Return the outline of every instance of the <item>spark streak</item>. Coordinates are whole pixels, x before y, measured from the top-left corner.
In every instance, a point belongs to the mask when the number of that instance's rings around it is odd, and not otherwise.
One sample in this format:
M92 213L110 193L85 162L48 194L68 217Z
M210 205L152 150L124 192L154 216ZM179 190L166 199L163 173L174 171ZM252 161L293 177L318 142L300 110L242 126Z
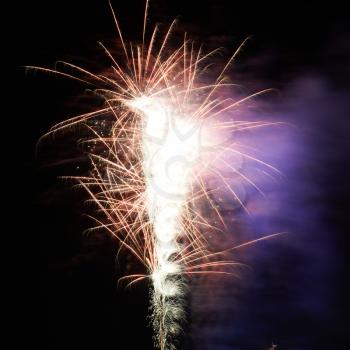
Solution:
M120 241L121 247L132 253L145 267L146 272L133 274L123 277L132 284L149 277L153 285L152 302L154 331L157 345L162 350L176 349L176 338L181 329L181 323L185 315L183 304L187 276L199 273L231 273L233 267L238 264L225 258L228 251L210 252L205 232L221 230L202 215L198 202L207 201L224 228L226 223L212 196L216 189L208 189L207 177L218 177L237 203L246 209L235 189L222 174L224 170L239 176L243 181L261 191L252 179L224 159L224 155L231 153L238 155L247 161L255 162L269 170L278 173L277 169L247 153L236 142L232 143L232 134L275 124L266 121L252 122L231 119L223 121L221 116L266 91L260 91L241 99L224 98L223 90L233 85L225 77L226 71L237 55L244 42L218 73L211 84L201 82L201 76L208 70L208 61L218 50L205 53L186 37L176 48L170 48L168 43L175 25L171 24L161 40L156 25L147 43L147 17L148 1L146 1L141 45L126 44L112 6L112 12L124 57L118 59L104 45L100 44L111 61L111 68L106 74L96 74L70 63L62 62L63 68L68 68L76 73L37 67L29 68L53 73L72 78L96 87L95 92L105 100L103 108L71 118L54 126L44 137L82 123L91 131L92 137L84 142L96 148L88 153L93 168L88 176L73 177L85 188L98 209L94 218L97 224L95 229L105 229ZM106 136L92 121L101 119L108 122L110 126ZM230 250L255 243L251 241L232 248ZM273 237L270 235L256 240Z

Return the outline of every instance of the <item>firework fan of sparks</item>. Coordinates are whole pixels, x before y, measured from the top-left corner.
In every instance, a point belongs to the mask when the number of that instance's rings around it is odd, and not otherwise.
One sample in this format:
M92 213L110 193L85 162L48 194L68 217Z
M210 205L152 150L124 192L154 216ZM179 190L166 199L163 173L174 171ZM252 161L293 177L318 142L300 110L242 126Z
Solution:
M140 45L125 42L112 5L111 9L122 48L122 57L118 59L100 42L112 64L108 74L95 74L71 63L63 62L63 67L76 72L61 71L32 66L27 68L55 73L81 81L95 87L94 92L105 99L104 108L71 118L54 126L44 137L83 123L91 132L91 139L83 141L98 146L96 152L89 152L92 168L88 176L72 177L84 187L97 207L96 229L105 229L119 240L122 248L130 251L145 268L145 274L134 274L123 277L130 285L147 278L152 281L152 319L157 347L161 349L174 349L184 315L183 299L185 294L186 278L194 274L230 274L237 263L225 258L227 251L211 252L206 239L206 232L215 230L220 231L226 224L212 195L215 189L208 189L207 179L214 176L220 180L239 205L246 209L235 189L222 173L222 169L240 176L242 180L261 191L250 178L224 159L224 155L230 153L260 164L270 170L279 173L277 169L244 152L226 136L239 131L275 124L267 122L251 122L228 119L226 114L248 100L267 91L261 91L241 99L223 98L222 90L231 85L225 77L225 73L244 44L239 47L210 84L202 82L210 64L210 59L218 50L205 53L186 37L174 48L168 44L176 21L162 34L157 26L147 35L146 28L148 5L146 0L142 38ZM203 215L199 203L206 200L221 223L221 228L216 227ZM102 117L111 124L107 135L99 130L92 121ZM276 235L272 234L234 247L230 250ZM226 119L220 118L225 113Z

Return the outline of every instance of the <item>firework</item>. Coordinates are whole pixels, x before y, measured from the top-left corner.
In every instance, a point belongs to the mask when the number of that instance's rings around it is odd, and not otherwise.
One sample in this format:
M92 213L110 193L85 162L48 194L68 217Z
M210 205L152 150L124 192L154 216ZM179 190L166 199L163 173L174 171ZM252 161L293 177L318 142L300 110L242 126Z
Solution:
M147 278L152 282L152 320L157 345L161 350L174 349L184 315L183 299L186 293L186 278L194 274L213 273L230 274L237 263L226 258L227 251L211 252L206 237L206 231L219 231L226 225L214 198L215 188L208 188L208 179L216 177L239 205L246 209L234 186L229 180L228 171L260 191L254 181L227 160L224 155L232 154L265 167L273 172L278 170L242 150L236 142L232 142L232 133L273 124L268 122L247 122L233 119L229 113L243 103L266 91L261 91L241 99L235 100L225 96L224 90L231 85L224 75L234 60L243 43L221 69L210 84L207 72L211 58L218 50L205 53L186 37L174 49L168 43L175 25L175 20L164 33L160 33L157 26L149 34L146 27L148 4L146 0L142 40L138 45L125 42L114 11L111 8L123 54L116 56L100 43L112 63L108 73L96 74L74 64L62 62L62 67L75 71L28 67L54 73L82 81L94 87L94 91L105 100L104 108L69 119L54 126L44 137L62 130L83 124L90 130L92 137L83 142L94 146L95 150L89 152L92 168L88 176L72 177L86 190L97 207L95 216L96 228L107 230L120 241L121 248L129 251L145 268L145 274L131 274L122 278L130 285ZM204 216L200 206L203 201L207 202L220 223L219 228ZM109 127L102 132L93 122L103 118ZM273 236L271 235L230 248L230 250Z

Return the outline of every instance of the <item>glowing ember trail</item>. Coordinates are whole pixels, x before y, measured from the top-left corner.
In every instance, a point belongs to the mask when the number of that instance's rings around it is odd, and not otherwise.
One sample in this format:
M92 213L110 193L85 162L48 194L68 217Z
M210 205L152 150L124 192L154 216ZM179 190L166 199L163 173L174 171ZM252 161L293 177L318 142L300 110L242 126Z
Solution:
M153 226L155 238L154 250L155 266L151 276L154 288L153 298L154 312L154 326L158 330L160 346L165 349L169 336L173 338L180 330L179 324L185 314L182 307L183 285L182 272L184 267L181 263L173 259L175 255L180 253L183 248L178 239L186 236L182 221L182 217L190 186L189 182L191 178L189 173L193 170L191 166L199 154L198 143L198 129L193 126L188 118L184 119L174 114L169 105L149 98L141 98L132 101L131 105L142 111L145 117L145 124L143 132L143 169L146 180L146 203L149 218ZM186 140L176 133L175 125L182 134L194 130Z
M168 44L175 22L171 24L162 39L158 39L158 26L154 28L146 44L146 28L148 1L146 1L142 39L142 45L126 44L115 15L112 10L124 57L118 60L104 45L100 44L111 61L111 69L103 74L96 74L70 63L61 62L64 68L69 68L69 72L38 67L29 68L57 74L83 82L93 87L96 94L105 100L105 105L98 110L74 117L54 126L44 137L80 124L86 126L93 136L89 139L82 141L90 146L88 153L92 168L87 176L72 177L84 187L97 207L96 214L93 218L97 224L94 229L105 229L119 240L121 248L130 252L144 267L144 271L122 277L131 284L149 278L152 282L152 313L156 344L161 350L173 350L185 316L183 301L185 294L186 278L194 274L230 274L237 263L226 258L228 252L276 235L265 236L233 247L225 251L210 252L206 235L210 232L225 230L225 222L213 198L216 189L208 188L207 179L213 177L221 181L225 189L242 208L246 209L233 184L222 173L230 173L260 192L261 190L250 177L227 160L227 155L234 155L256 164L268 171L278 173L277 169L246 152L244 147L232 139L232 134L274 124L266 121L251 122L233 119L228 113L242 104L265 91L260 91L241 99L225 98L223 91L233 85L226 79L225 74L243 44L236 51L218 73L215 79L208 85L209 77L201 79L207 72L210 59L218 50L205 54L186 38L175 48L169 48ZM208 203L220 224L214 224L204 216L198 204L204 201ZM98 126L101 119L109 125L107 133Z

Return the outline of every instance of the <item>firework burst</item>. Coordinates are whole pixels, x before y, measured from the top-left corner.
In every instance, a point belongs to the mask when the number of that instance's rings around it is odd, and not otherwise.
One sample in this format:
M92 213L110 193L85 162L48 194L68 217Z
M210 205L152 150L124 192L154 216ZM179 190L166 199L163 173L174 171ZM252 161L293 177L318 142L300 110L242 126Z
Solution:
M215 189L208 187L208 177L217 177L239 205L246 210L243 202L223 171L238 175L243 181L261 191L253 180L225 159L225 155L234 154L263 166L274 173L278 170L242 150L238 143L232 141L232 133L274 124L267 122L252 122L236 120L227 116L241 104L267 91L262 91L238 100L224 97L223 91L232 85L224 75L245 42L235 52L209 84L205 75L210 65L210 59L219 49L205 53L186 37L174 48L168 44L175 25L175 20L164 33L160 33L157 26L150 32L146 28L148 4L146 0L142 38L140 44L127 43L124 39L113 8L111 9L123 53L117 57L101 43L100 44L111 61L111 66L107 74L95 74L79 66L62 61L65 70L55 70L37 67L28 67L58 74L81 81L94 87L94 91L105 100L104 108L69 119L54 126L44 137L83 123L91 132L92 137L82 142L94 145L95 151L89 151L92 168L88 176L71 177L86 189L97 208L95 217L96 229L105 229L120 241L121 248L129 251L145 268L145 274L131 274L122 278L130 285L148 278L152 283L152 320L157 346L161 349L175 349L176 339L185 315L183 302L185 294L187 277L196 274L230 274L237 263L226 258L227 251L211 252L205 234L210 231L221 231L226 225L213 196ZM200 202L207 201L221 224L216 226L202 214ZM107 133L101 131L92 121L102 118L109 124ZM242 244L253 244L256 240Z

